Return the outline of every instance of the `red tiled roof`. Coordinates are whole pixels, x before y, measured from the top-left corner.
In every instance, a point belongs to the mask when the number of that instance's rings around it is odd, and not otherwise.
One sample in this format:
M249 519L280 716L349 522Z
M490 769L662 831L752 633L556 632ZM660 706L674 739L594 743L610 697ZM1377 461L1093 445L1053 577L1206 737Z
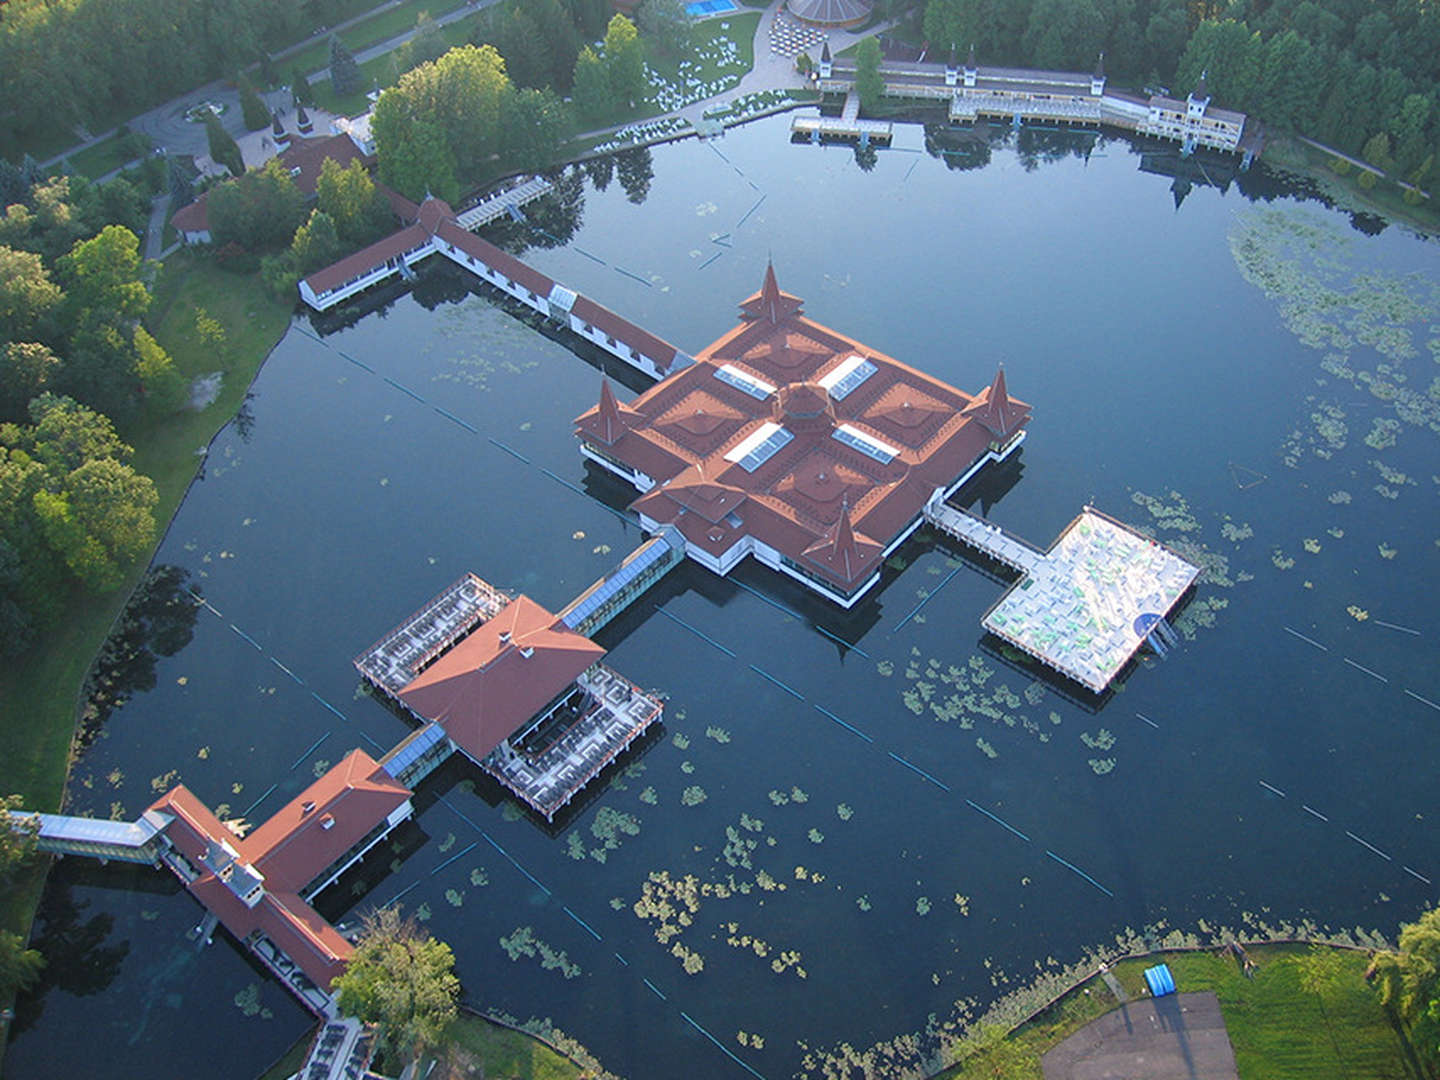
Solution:
M288 148L278 155L278 160L287 170L291 170L297 187L307 195L315 195L319 178L325 159L332 159L343 168L348 166L352 160L359 160L367 166L373 161L362 153L348 135L339 134L331 136L308 138L294 138Z
M267 878L267 888L299 892L374 827L410 797L410 790L387 774L366 751L355 749L239 843L241 854L254 863Z
M952 485L999 438L1009 437L1029 420L1029 407L1006 394L1003 374L977 398L804 317L800 298L781 291L769 266L761 289L742 303L742 322L699 354L694 365L674 373L630 403L598 406L576 419L576 434L612 458L646 474L657 483L631 505L652 520L675 523L691 544L718 556L748 534L849 592L875 572L880 551L915 520L935 488ZM767 422L779 423L793 437L761 461L727 461L725 455ZM867 360L875 370L837 399L817 383L854 356ZM888 462L832 437L842 423L895 451ZM778 389L760 399L717 375L726 364Z
M175 212L171 218L171 224L179 232L188 233L209 231L207 193L202 193L193 201Z
M449 737L477 763L540 711L605 654L604 649L560 623L555 615L521 593L492 619L488 619L399 691L400 698L421 717L441 723Z
M592 325L610 337L631 347L654 362L662 375L668 372L677 352L675 347L657 336L627 320L585 296L578 296L571 308L572 314L583 322Z
M387 261L426 243L431 235L419 224L413 224L329 266L310 275L305 281L315 294L320 295L382 265Z
M552 279L512 256L483 238L465 229L456 222L452 220L442 223L437 230L438 236L455 247L492 267L507 278L541 298L548 297L554 285Z

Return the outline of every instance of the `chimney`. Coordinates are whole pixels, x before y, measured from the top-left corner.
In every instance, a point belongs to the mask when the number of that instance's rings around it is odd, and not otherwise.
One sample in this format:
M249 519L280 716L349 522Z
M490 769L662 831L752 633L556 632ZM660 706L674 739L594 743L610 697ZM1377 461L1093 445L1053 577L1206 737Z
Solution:
M511 632L508 630L502 630L499 634L499 642L502 644L506 644L510 642L511 638Z
M307 815L315 810L317 804L312 800L308 800L303 803L301 808L302 812L302 816Z
M328 814L321 818L321 825L322 829L328 830L334 827L335 821L333 815Z

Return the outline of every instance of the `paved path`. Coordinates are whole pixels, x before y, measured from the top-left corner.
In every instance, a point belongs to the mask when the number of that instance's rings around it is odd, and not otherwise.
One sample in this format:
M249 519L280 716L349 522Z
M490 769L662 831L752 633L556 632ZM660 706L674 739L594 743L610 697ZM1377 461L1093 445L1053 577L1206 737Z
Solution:
M1150 998L1126 1004L1087 1025L1042 1056L1044 1080L1127 1080L1141 1076L1147 1080L1239 1080L1235 1060L1216 995L1212 991Z
M1362 170L1373 174L1383 179L1388 175L1382 170L1362 160L1349 155L1304 136L1296 134L1298 141L1344 161ZM1430 193L1404 180L1394 179L1395 183L1403 189L1414 192L1423 198L1430 199Z
M151 210L145 238L144 258L154 260L162 258L163 231L166 222L171 198L167 191L152 200Z

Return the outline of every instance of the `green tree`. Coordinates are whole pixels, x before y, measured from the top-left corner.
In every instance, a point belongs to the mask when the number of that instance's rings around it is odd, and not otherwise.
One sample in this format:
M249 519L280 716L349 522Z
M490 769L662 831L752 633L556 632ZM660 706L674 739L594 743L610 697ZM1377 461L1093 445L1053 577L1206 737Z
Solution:
M1391 154L1390 138L1386 132L1379 132L1370 138L1365 144L1362 156L1366 162L1387 173L1395 164Z
M1042 68L1068 70L1094 58L1105 47L1108 27L1107 13L1093 0L1035 0L1022 44L1028 62Z
M525 88L517 92L512 108L509 128L511 139L507 151L508 162L513 167L529 171L536 171L551 163L564 138L569 122L565 105L553 90Z
M274 249L288 244L304 216L304 199L288 170L275 159L271 159L265 166L212 189L208 196L208 213L212 236L217 245L235 243L248 250Z
M1428 127L1433 110L1431 97L1421 94L1409 94L1404 99L1398 113L1390 126L1390 131L1394 138L1394 156L1398 168L1406 174L1415 170L1428 154Z
M374 112L372 127L377 146L380 175L387 185L414 201L419 201L428 193L452 202L458 198L459 192L455 160L439 123L434 120L412 119L409 105L403 95L393 88L382 92Z
M83 327L100 323L130 322L144 315L150 304L150 295L140 275L141 263L138 237L124 226L108 225L93 238L77 243L70 253L57 261L57 269L65 286L67 308L71 311L74 323Z
M239 81L239 89L243 120L247 131L256 131L268 127L271 122L270 113L260 96L248 79L242 77Z
M459 983L453 972L454 958L450 948L422 931L413 919L403 918L394 907L383 908L365 917L360 939L344 973L333 982L340 1011L378 1025L380 1042L406 1060L415 1060L426 1046L433 1045L455 1016Z
M202 117L206 130L209 155L215 163L227 169L233 177L240 177L245 171L243 157L237 143L224 128L217 116L207 109Z
M603 56L612 92L616 100L633 107L643 98L646 86L644 48L634 23L623 14L617 12L610 21L604 39Z
M1264 48L1259 34L1240 21L1227 19L1219 21L1203 21L1196 28L1177 67L1177 93L1188 93L1199 83L1202 73L1206 74L1208 90L1217 103L1233 109L1252 110L1259 89Z
M332 88L337 96L347 96L356 92L361 88L363 77L355 58L337 35L332 34L329 40L330 57L329 66Z
M123 584L128 566L147 551L155 535L154 508L159 499L153 481L111 457L89 461L66 477L61 490L37 492L33 500L46 539L80 581L90 588L105 591Z
M61 362L46 345L36 342L12 342L0 346L0 423L21 421L26 417L29 403L34 398L52 388L56 381Z
M673 59L684 57L691 51L691 22L682 0L642 0L636 12L636 19L639 30L656 48L660 53Z
M291 83L292 103L297 109L302 106L313 106L315 102L313 91L309 83L307 75L304 71L297 68L295 72Z
M357 247L379 238L392 228L393 217L387 199L377 188L359 159L342 168L334 159L325 159L317 183L318 208L329 217L332 227L344 241Z
M880 73L881 52L878 42L874 37L867 37L860 42L856 51L856 62L857 66L855 88L860 100L861 108L868 112L873 110L883 97L885 89L884 81Z
M62 298L61 288L51 280L39 254L0 246L0 340L17 341L30 339L38 333Z
M1423 911L1414 923L1402 923L1398 950L1382 952L1375 957L1366 975L1378 994L1380 1003L1391 1011L1409 1031L1413 1047L1431 1076L1440 1065L1440 908Z
M30 861L35 854L38 831L37 819L21 817L13 813L23 808L23 801L19 795L0 796L0 884L8 884L18 870ZM0 994L5 989L0 985Z
M300 277L332 263L338 259L344 250L333 217L321 209L314 209L306 223L296 230L290 251L293 267Z
M584 46L576 58L573 79L573 100L578 111L588 121L597 122L610 117L615 111L617 99L614 93L603 60L588 46Z
M34 984L46 964L38 950L26 947L24 940L19 934L6 930L0 930L0 999L4 999Z
M133 342L136 358L135 371L140 380L145 399L161 414L173 413L183 405L186 399L186 386L183 378L176 369L169 354L143 326L137 325L133 333Z
M450 48L441 27L431 18L428 12L422 10L417 16L414 33L392 53L396 77L423 63L435 61Z

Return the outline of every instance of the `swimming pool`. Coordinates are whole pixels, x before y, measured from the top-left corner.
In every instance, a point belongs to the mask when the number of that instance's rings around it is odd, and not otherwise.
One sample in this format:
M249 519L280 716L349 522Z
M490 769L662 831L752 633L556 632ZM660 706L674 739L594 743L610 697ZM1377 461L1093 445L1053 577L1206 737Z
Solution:
M732 0L697 0L686 5L686 11L689 16L699 18L732 12L738 10L738 5Z

